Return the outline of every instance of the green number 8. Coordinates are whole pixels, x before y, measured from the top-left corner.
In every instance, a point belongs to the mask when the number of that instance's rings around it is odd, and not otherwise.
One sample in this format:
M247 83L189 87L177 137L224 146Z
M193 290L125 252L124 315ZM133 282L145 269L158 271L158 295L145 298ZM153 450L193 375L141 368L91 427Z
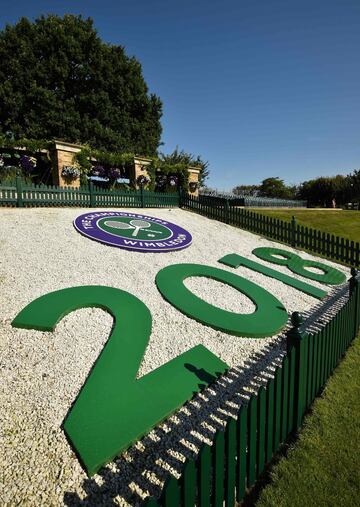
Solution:
M278 265L287 266L292 272L309 279L326 284L335 285L345 282L346 276L341 271L322 263L315 261L305 260L296 254L282 249L266 247L260 247L253 250L252 253L261 259ZM316 273L308 270L307 268L316 268L322 271L322 273Z

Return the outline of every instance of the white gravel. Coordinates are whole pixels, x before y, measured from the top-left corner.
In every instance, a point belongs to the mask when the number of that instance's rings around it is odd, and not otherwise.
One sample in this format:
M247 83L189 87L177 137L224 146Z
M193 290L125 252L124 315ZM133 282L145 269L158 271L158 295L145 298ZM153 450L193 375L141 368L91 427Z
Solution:
M167 469L177 475L185 458L196 453L202 441L210 441L212 435L230 414L234 414L249 389L256 389L271 373L272 363L284 353L284 341L279 337L252 339L234 337L207 327L187 317L163 300L155 285L155 276L160 269L171 264L186 262L205 264L236 272L267 289L281 301L290 313L296 310L309 313L320 301L246 268L235 270L219 264L217 260L226 254L237 253L265 264L250 253L258 246L282 247L278 244L252 234L183 210L147 209L146 213L175 223L190 231L193 236L193 244L185 250L166 253L139 253L106 246L82 236L73 228L72 221L78 214L86 213L85 209L38 209L0 209L0 407L0 438L2 442L0 453L0 504L5 506L20 505L68 506L135 505L147 494L159 494ZM118 287L139 297L150 308L153 318L153 330L138 376L143 375L199 343L203 344L234 368L211 388L201 393L168 420L91 479L87 479L61 428L64 417L108 338L112 324L111 316L99 309L81 309L62 319L53 333L11 328L11 321L29 302L46 293L68 287L91 284ZM202 278L194 278L186 280L186 285L207 301L228 310L250 314L254 309L253 303L234 289L215 281ZM284 267L267 264L273 268L296 277ZM324 261L348 274L349 269ZM300 254L307 259L316 258L305 253ZM322 284L310 281L313 285L324 288Z

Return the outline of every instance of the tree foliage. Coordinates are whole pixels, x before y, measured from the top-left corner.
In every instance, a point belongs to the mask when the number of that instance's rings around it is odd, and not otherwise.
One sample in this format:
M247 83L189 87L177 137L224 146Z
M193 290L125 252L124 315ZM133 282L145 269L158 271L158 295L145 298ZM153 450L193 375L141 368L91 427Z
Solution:
M330 207L334 199L336 204L342 204L351 199L351 184L349 176L338 175L333 177L321 177L303 182L300 186L298 193L299 199L306 199L310 205L317 206Z
M59 138L72 142L88 143L95 148L120 152L133 152L143 155L155 155L160 142L162 105L158 97L149 93L143 77L140 63L134 58L129 58L122 47L103 43L98 36L91 19L84 19L80 16L66 15L62 18L54 15L40 17L32 23L24 17L14 26L7 25L0 35L0 135L12 130L16 139L24 138L43 139Z
M277 177L271 177L263 180L259 188L259 195L266 197L275 198L291 199L295 197L296 187L292 186L286 186L283 180Z
M284 181L277 177L272 177L264 179L260 185L239 185L233 189L233 193L240 195L260 195L265 197L307 200L310 206L330 207L334 204L338 205L342 205L348 202L360 202L360 170L355 170L347 175L338 175L331 177L320 177L310 180L302 182L299 186L289 186L285 185Z
M168 154L160 153L159 160L164 164L173 165L182 164L188 168L189 166L201 168L199 179L200 186L204 186L203 185L206 179L209 175L209 161L203 161L199 155L196 156L190 153L185 152L184 150L180 150L177 146L172 153Z

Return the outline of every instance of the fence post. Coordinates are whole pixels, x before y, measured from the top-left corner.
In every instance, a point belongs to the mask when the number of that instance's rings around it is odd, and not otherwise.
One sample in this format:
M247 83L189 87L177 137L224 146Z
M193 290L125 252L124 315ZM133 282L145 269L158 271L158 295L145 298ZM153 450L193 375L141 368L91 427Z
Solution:
M94 207L95 206L95 202L94 187L93 183L90 179L89 181L89 185L90 201L90 207Z
M141 207L144 208L144 195L143 184L140 184L140 188L141 202Z
M224 204L225 214L225 223L228 224L229 224L230 219L229 221L230 208L229 201L230 200L226 199Z
M291 223L291 245L292 247L296 247L296 220L295 216L292 216Z
M18 173L16 176L16 182L17 200L17 207L24 207L22 193L22 180L20 175Z
M349 296L350 298L353 294L355 298L355 305L354 326L354 338L357 335L360 323L359 320L359 312L360 314L359 305L359 281L357 278L358 272L354 267L352 268L351 269L351 277L349 280Z
M307 369L306 340L306 333L300 330L303 320L302 315L298 312L293 312L291 318L293 326L287 333L287 348L288 354L292 348L295 355L295 367L294 390L294 396L293 419L292 430L296 430L300 427L305 410L306 396L306 373Z
M180 185L178 189L179 199L179 208L182 208L183 205L182 200L183 197L182 192L182 188Z

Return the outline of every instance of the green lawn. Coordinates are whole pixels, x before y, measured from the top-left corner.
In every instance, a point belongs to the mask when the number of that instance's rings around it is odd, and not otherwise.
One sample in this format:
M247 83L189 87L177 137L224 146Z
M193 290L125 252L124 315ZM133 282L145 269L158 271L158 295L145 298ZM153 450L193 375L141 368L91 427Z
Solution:
M281 209L271 210L258 208L253 210L262 214L288 221L290 221L293 214L296 218L297 222L301 225L309 226L319 230L355 241L360 241L360 211L327 210L305 209L301 210L293 209Z
M360 359L360 335L351 347L333 375L329 380L322 397L314 402L312 413L307 416L297 441L290 449L286 458L282 458L273 468L270 484L263 489L255 507L301 507L340 506L349 507L360 506L360 377L359 373Z

